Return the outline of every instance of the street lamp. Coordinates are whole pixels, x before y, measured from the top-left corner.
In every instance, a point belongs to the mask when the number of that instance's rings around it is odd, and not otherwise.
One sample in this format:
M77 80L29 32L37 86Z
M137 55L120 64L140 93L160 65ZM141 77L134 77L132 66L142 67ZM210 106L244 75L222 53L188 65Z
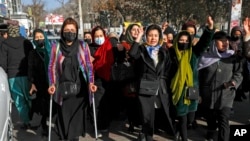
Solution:
M79 18L80 22L79 20L80 24L80 28L78 33L80 33L80 37L83 37L83 25L82 12L82 8L81 1L83 0L78 0L79 10L79 15L80 17Z

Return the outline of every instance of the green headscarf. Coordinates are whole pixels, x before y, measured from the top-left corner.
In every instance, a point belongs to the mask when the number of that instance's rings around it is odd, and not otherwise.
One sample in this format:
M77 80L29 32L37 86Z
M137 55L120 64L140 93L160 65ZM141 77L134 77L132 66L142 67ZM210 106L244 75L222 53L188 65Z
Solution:
M48 39L46 34L45 34L43 30L39 29L35 29L33 33L33 43L35 46L35 50L38 52L44 53L44 61L46 76L48 76L48 68L50 57L51 49L51 45ZM43 48L39 47L38 46L36 43L35 41L34 43L35 38L35 34L38 33L38 32L43 34L44 36L44 46Z
M186 94L185 86L190 87L194 86L193 85L193 73L190 62L192 55L192 44L190 43L190 47L188 49L180 51L178 48L178 44L179 38L183 35L190 35L186 32L188 31L183 31L179 33L176 38L175 38L173 47L175 51L178 61L179 62L177 71L174 77L171 82L171 87L170 85L173 94L172 98L174 106L175 105L177 105L178 101L179 103L180 98L183 93ZM184 97L184 104L190 105L190 100L189 100ZM190 41L191 42L190 37L189 38L189 43Z

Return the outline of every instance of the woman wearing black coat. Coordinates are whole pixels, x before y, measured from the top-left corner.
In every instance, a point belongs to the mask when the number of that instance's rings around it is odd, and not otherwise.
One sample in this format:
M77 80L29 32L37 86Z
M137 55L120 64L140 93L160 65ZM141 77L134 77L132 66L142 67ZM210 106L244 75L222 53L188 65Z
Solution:
M207 140L213 140L217 128L218 126L218 141L229 141L229 135L230 131L229 124L230 113L232 108L236 90L242 81L242 67L240 59L239 60L235 54L234 56L234 51L229 49L229 37L224 31L219 31L214 34L213 39L210 45L209 51L202 55L198 65L199 75L200 92L202 100L201 101L201 105L205 108L207 113L206 117L208 129L207 134Z
M35 29L33 33L34 37L33 38L33 42L35 46L35 50L33 50L29 53L28 66L28 79L31 83L30 91L30 95L34 95L36 92L36 98L32 100L32 105L31 110L32 114L35 113L42 115L41 123L42 129L42 135L47 136L48 132L48 128L46 124L46 120L49 115L49 95L47 91L47 90L49 86L47 70L48 66L50 50L51 46L47 38L47 37L41 29Z
M132 58L136 60L135 67L136 65L136 73L140 82L139 94L138 95L141 107L143 120L142 127L142 135L140 140L153 141L154 127L155 114L159 111L164 111L164 118L166 122L165 127L168 128L170 134L174 134L173 124L171 118L169 114L169 107L171 100L168 91L169 90L168 83L170 76L168 75L171 68L171 63L170 59L169 54L165 47L162 47L162 35L161 28L157 25L152 25L147 28L146 33L146 42L142 44L139 44L142 38L143 34L143 29L141 28L138 30L139 34L137 38L130 49L129 54Z

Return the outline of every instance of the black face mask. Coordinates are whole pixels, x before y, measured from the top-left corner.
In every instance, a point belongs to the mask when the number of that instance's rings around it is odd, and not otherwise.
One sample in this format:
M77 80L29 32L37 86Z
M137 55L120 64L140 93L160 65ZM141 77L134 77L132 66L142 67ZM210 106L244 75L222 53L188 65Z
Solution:
M66 41L71 42L73 42L74 41L76 37L76 33L68 32L63 32L63 37L64 37Z
M39 40L34 40L34 41L37 46L38 47L42 48L44 45L44 39L37 39Z
M84 39L84 41L88 44L92 43L91 42L91 39Z
M179 43L178 41L178 49L181 50L185 50L189 48L189 43Z
M236 41L240 39L240 37L238 36L233 36L230 38L234 41Z

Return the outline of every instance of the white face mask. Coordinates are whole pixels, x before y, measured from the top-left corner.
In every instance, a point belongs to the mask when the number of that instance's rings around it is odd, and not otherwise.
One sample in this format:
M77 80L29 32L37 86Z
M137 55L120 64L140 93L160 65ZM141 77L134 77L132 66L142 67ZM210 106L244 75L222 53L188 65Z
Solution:
M97 45L102 45L103 44L105 40L104 37L97 37L99 38L95 38L94 40Z

